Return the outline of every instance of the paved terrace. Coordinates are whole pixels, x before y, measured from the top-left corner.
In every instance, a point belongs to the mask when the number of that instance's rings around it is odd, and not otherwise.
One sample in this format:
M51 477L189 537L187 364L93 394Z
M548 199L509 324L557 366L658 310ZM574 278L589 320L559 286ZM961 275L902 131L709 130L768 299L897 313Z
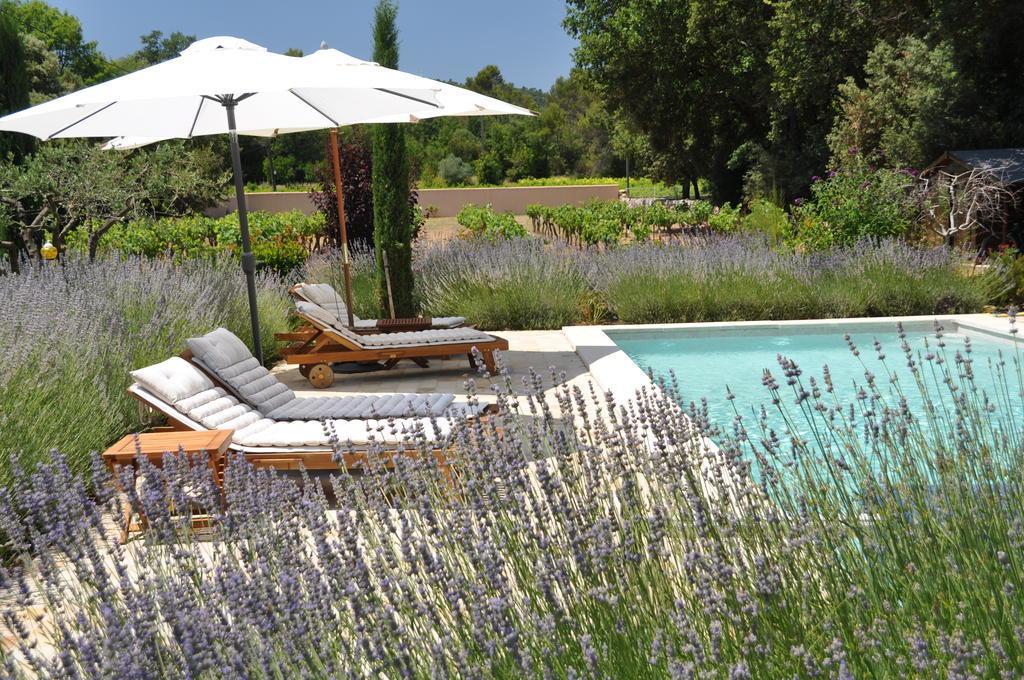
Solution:
M358 374L336 374L333 386L322 390L314 388L300 374L297 367L279 363L273 370L276 376L301 397L314 396L385 393L452 393L458 397L466 394L465 380L475 378L481 402L495 402L495 397L490 388L490 380L470 368L468 358L463 354L444 360L431 358L429 368L424 369L407 360L402 361L392 370ZM502 360L512 379L517 392L523 393L522 381L532 368L543 377L547 396L552 392L550 367L555 367L556 372L564 372L567 382L588 392L591 378L585 366L561 330L543 331L502 331L494 334L509 340L509 350L501 353ZM548 397L548 402L555 406L555 399Z

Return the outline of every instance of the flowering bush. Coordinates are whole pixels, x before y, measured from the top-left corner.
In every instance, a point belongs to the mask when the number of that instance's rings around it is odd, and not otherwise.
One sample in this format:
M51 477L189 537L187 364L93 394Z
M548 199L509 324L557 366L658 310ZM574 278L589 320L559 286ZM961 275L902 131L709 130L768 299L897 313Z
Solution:
M598 292L614 316L625 323L654 323L904 315L978 311L1005 286L1001 270L993 270L982 276L966 277L960 271L961 254L951 249L920 249L891 241L865 242L827 252L778 251L765 238L745 236L715 236L685 240L682 245L639 244L626 249L590 254L580 260L590 285Z
M178 355L185 349L185 339L224 326L249 342L251 334L243 275L237 262L231 258L193 259L177 264L165 259L102 257L91 263L69 253L58 262L28 269L19 275L0 276L0 345L6 349L0 355L0 490L10 482L10 456L22 452L24 462L32 462L50 448L60 448L78 473L88 468L88 452L104 449L127 432L142 430L147 420L125 392L131 381L128 371ZM271 273L257 274L263 348L271 359L276 346L272 333L287 330L288 301L283 282Z
M846 166L829 171L826 176L812 178L810 199L795 199L792 211L793 232L791 239L794 243L812 248L824 248L836 245L849 245L865 238L905 237L912 232L918 211L909 192L914 182L914 173L909 168L893 169L876 166L884 158L867 160L852 155L855 159Z
M528 377L519 419L507 377L494 384L504 411L500 422L460 422L448 442L458 483L454 492L445 485L431 455L416 463L400 458L393 474L372 463L363 474L330 479L334 509L316 483L296 484L233 459L228 467L223 506L205 467L171 455L162 471L141 463L147 482L138 488L124 475L129 501L145 510L152 528L123 547L107 518L120 516L112 486L100 471L92 485L75 478L59 456L35 476L20 476L11 494L0 497L0 520L24 564L2 571L6 678L333 678L591 678L1016 677L1024 668L1024 561L1024 434L1014 419L1024 406L1020 353L1001 366L1005 389L987 398L973 392L970 357L940 353L933 357L905 356L916 376L904 388L933 394L955 383L964 399L924 399L943 406L942 412L911 413L876 390L889 376L865 377L863 400L835 404L829 384L811 383L788 358L766 380L766 396L793 421L813 422L811 442L759 430L757 419L711 424L699 403L683 409L673 385L644 393L630 405L564 385L553 391L560 417L542 404L540 376ZM188 529L190 511L210 515L212 527L203 541ZM424 452L429 445L413 438L409 449Z
M576 264L575 251L563 246L545 245L540 239L518 238L489 241L476 239L424 244L417 251L414 260L416 291L424 315L462 315L483 329L511 329L558 328L578 322L581 318L580 305L586 286Z

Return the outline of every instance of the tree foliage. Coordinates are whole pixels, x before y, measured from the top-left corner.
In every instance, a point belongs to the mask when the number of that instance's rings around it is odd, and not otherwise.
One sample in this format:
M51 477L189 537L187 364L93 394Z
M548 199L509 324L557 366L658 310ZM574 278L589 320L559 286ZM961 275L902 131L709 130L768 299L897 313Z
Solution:
M907 36L894 45L881 41L867 57L865 82L862 86L852 77L838 87L840 113L828 138L834 165L841 164L852 148L866 153L881 152L887 155L889 164L920 168L936 158L950 141L954 129L953 110L957 93L957 74L953 67L951 46L945 41L931 49L922 39Z
M51 6L42 0L25 0L13 3L13 9L22 31L38 37L55 55L62 70L72 74L83 83L89 83L101 73L105 60L98 50L96 41L85 41L80 20L69 13Z
M649 139L656 176L685 181L708 177L717 196L734 198L739 192L744 163L730 162L736 150L763 137L766 129L765 95L768 83L764 54L768 46L767 22L770 5L758 0L691 0L684 2L664 2L660 0L631 0L627 2L606 2L602 0L570 0L566 28L581 41L575 59L593 77L603 98Z
M373 247L374 227L372 172L372 154L369 142L360 128L346 134L344 139L339 139L339 152L346 221L346 229L349 243L361 250ZM321 163L319 170L321 187L309 193L318 211L324 213L327 234L333 246L337 247L341 244L337 199L332 170L327 163ZM330 149L325 147L326 157L330 158Z
M90 255L94 256L101 236L114 225L131 219L189 214L204 209L224 197L228 177L220 171L220 163L204 149L181 142L165 142L154 147L126 153L101 151L86 140L62 140L45 143L20 165L0 163L0 203L5 217L13 227L23 250L32 255L44 232L48 232L54 245L61 249L71 230L84 230L87 234Z
M915 164L925 164L944 149L1019 146L1024 138L1024 80L1024 54L1018 37L1024 32L1024 12L1011 0L659 0L568 0L567 30L580 39L574 59L591 76L614 112L621 113L647 141L658 176L677 181L696 175L709 178L718 200L736 198L741 175L745 179L747 197L774 194L790 198L806 193L811 175L822 172L831 152L859 137L871 145L897 145L894 156Z
M12 7L8 2L0 3L0 116L25 108L29 105L30 83L24 45L13 16ZM17 133L0 132L0 160L5 159L10 153L18 160L31 150L32 142L29 136Z

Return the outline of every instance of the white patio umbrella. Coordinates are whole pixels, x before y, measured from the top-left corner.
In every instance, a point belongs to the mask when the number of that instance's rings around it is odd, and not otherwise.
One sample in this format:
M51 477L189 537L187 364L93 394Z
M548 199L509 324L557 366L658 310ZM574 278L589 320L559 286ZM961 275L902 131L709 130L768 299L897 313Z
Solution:
M159 139L229 133L243 251L242 268L245 272L256 355L262 360L254 277L256 263L250 243L237 135L238 129L273 134L281 130L303 130L327 128L393 116L401 116L439 106L433 81L390 69L353 69L270 53L264 48L239 38L217 37L196 41L178 57L0 118L0 130L28 133L45 140L62 137L119 137Z
M384 113L379 110L368 108L358 116L350 112L344 124L369 123L402 123L443 116L520 115L537 115L533 111L447 83L403 73L402 89L397 91L405 94L407 100L403 109ZM327 47L323 42L319 50L301 58L302 63L312 65L314 72L331 74L331 80L390 83L399 72ZM350 277L350 261L336 129L332 134L332 165L338 208L342 247L345 294L349 325L354 326ZM182 135L173 134L160 137L122 135L108 141L102 148L110 150L130 150ZM251 128L240 122L236 133L255 136L268 136L328 127L324 125L268 128ZM432 98L416 101L416 90L430 91Z

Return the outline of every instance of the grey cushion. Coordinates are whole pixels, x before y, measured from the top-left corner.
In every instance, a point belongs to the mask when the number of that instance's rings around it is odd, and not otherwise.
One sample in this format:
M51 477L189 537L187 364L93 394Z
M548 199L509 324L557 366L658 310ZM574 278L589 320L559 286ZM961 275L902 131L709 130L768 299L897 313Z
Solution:
M321 326L327 328L361 348L392 348L412 346L459 344L474 342L490 342L492 337L478 330L469 328L433 329L416 331L359 335L344 327L333 314L315 303L296 301L296 307L299 312Z
M189 339L188 344L196 358L249 404L267 418L275 420L310 420L440 416L445 414L454 400L453 394L393 394L300 398L256 361L242 341L229 331L220 328L202 337Z
M260 364L241 340L231 332L223 328L219 328L199 338L190 338L187 342L193 354L214 372L221 381L227 384L247 402L265 414L295 399L296 395Z
M392 348L408 346L459 344L478 342L488 342L492 340L490 336L478 330L470 328L452 328L450 329L435 329L366 335L360 337L363 344L369 348Z
M309 420L377 418L420 416L440 416L445 414L455 399L453 394L386 394L384 395L363 395L355 396L298 398L266 414L270 418L278 420Z
M318 283L301 283L296 286L297 293L306 300L319 306L340 321L337 325L347 325L347 307L342 296L337 293L333 287L328 284ZM453 328L464 325L466 321L464 317L452 316L448 317L431 317L431 328ZM363 319L353 314L354 328L368 329L377 327L378 319Z

